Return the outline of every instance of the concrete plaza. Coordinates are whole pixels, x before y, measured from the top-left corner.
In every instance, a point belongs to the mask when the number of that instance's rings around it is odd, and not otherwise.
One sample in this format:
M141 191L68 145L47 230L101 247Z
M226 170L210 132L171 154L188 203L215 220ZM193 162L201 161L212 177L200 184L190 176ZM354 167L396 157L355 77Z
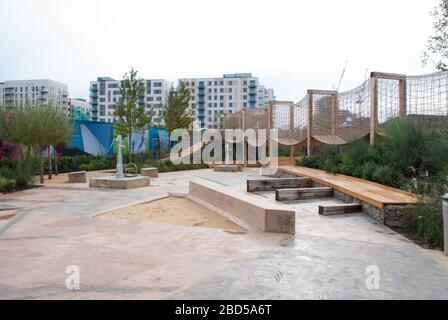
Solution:
M246 169L242 173L216 173L211 170L184 171L160 174L160 178L152 179L150 187L126 190L92 189L86 184L63 184L64 176L42 187L0 196L0 299L448 299L448 259L440 253L423 249L384 225L376 223L369 217L361 213L325 217L318 215L316 201L304 201L287 204L296 211L296 235L266 233L252 230L242 233L198 226L184 226L141 219L122 219L103 213L160 198L169 194L184 195L188 193L188 183L193 177L207 179L244 193L247 177L258 178L258 169ZM80 271L80 290L69 290L66 286L66 268L73 265L78 266ZM378 271L377 287L369 287L370 270ZM250 196L272 198L273 193L266 192ZM336 199L323 199L330 204Z

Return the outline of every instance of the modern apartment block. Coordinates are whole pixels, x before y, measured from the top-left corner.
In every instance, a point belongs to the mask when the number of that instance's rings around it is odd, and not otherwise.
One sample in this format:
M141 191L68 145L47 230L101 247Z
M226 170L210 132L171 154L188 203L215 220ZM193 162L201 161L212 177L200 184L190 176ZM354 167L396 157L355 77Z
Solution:
M67 112L68 100L68 85L55 81L47 79L43 79L41 80L21 80L0 82L0 104L6 104L23 103L27 101L35 103L48 103L51 101L61 108L65 112Z
M97 80L90 83L90 101L92 108L91 112L92 120L96 121L113 122L116 106L121 98L120 89L120 85L121 81L106 77L99 77ZM146 104L146 109L148 113L152 113L153 115L152 121L153 125L162 125L161 110L163 104L166 100L168 94L171 88L171 83L163 79L148 79L143 82L145 90L145 94L140 97L139 104Z
M237 73L235 74L226 74L219 78L189 78L179 79L179 82L187 85L191 92L191 98L189 107L195 119L198 126L202 128L216 128L222 125L224 113L229 112L229 113L236 112L244 108L262 108L267 107L270 100L274 99L274 93L272 89L268 89L260 85L257 77L253 77L251 73Z
M84 99L78 98L76 99L69 99L68 106L68 114L69 118L76 120L91 120L91 104Z

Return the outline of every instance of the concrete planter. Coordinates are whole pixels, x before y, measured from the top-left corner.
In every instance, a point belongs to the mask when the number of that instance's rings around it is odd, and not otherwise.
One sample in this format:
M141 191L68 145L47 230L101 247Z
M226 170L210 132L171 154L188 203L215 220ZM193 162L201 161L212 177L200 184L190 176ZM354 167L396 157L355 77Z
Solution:
M446 194L442 197L443 205L443 211L444 231L444 249L445 255L447 255L448 257L448 194Z

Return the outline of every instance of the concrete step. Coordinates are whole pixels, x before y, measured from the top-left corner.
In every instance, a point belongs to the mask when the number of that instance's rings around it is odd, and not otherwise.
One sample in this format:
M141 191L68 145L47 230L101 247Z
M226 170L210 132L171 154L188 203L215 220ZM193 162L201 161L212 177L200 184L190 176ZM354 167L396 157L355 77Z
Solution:
M340 214L349 213L362 212L362 205L356 204L339 204L337 205L320 205L319 208L319 214L327 216L328 215Z
M247 180L247 192L268 191L273 191L279 189L301 188L305 188L312 187L313 181L308 178L297 177L299 178L287 178L265 179Z
M307 188L287 189L282 189L276 190L276 201L304 200L305 199L325 198L333 196L333 189L329 187L315 187L311 188Z

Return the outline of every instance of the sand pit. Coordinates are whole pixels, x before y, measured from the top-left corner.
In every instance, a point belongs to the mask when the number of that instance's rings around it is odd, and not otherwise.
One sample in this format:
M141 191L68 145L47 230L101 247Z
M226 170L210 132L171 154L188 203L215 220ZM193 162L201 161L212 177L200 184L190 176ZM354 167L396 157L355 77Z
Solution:
M194 202L187 198L170 196L162 199L150 202L112 211L101 216L106 217L116 217L126 219L150 220L155 222L194 227L200 227L220 229L233 233L246 233L245 229L236 224L219 214Z

